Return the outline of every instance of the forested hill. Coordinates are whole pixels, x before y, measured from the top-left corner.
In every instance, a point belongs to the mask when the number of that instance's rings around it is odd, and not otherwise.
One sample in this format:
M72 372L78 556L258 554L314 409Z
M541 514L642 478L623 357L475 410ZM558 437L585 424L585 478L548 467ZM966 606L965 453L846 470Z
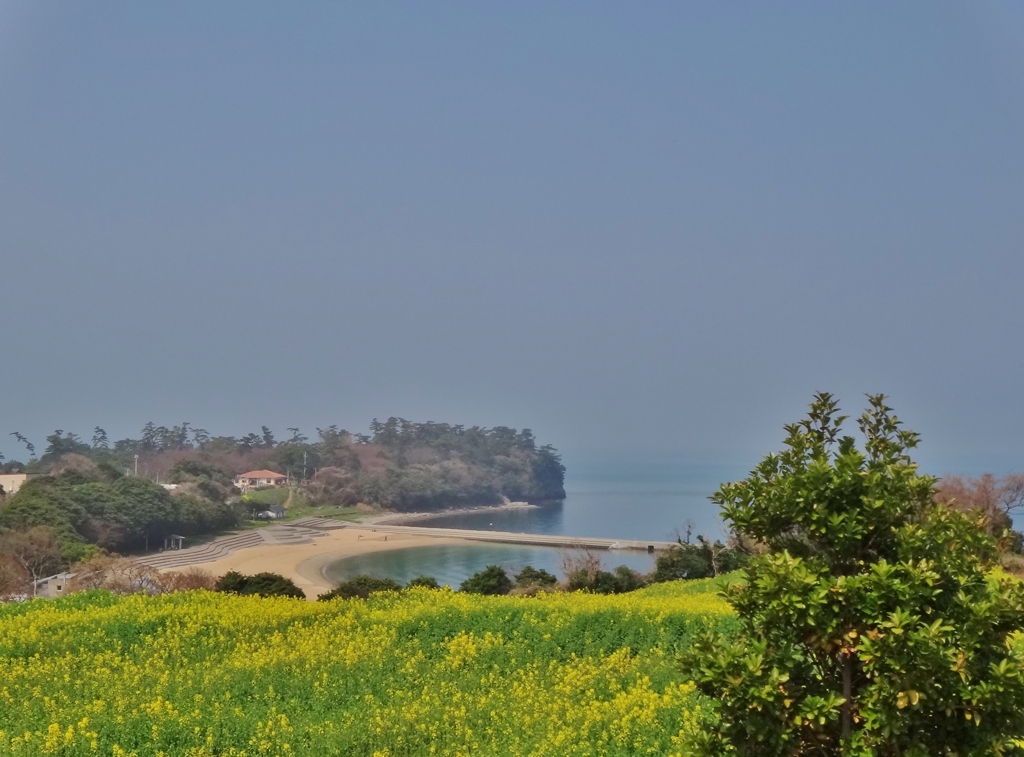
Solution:
M399 510L424 510L469 504L493 504L504 500L536 502L564 498L564 468L553 446L538 445L530 429L467 427L434 422L416 423L393 417L384 422L373 420L368 434L352 433L334 426L317 429L313 439L292 427L280 441L268 426L242 437L216 436L189 423L168 427L147 423L138 437L111 441L103 428L96 426L90 440L61 429L48 436L42 454L37 457L35 444L18 432L12 433L25 447L30 462L9 461L1 466L6 471L59 472L71 455L84 457L96 464L109 477L136 471L136 454L139 476L163 482L190 482L197 477L224 481L239 473L264 468L281 472L306 488L311 499L339 505L362 503Z

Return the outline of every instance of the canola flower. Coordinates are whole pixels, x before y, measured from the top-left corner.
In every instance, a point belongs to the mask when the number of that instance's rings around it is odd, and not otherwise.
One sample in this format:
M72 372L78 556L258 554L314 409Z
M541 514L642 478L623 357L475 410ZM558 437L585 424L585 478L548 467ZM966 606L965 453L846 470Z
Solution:
M711 711L676 669L675 654L695 632L710 627L729 629L736 621L726 603L711 592L709 582L674 582L623 595L555 594L532 598L472 596L445 590L416 589L358 600L321 603L191 592L153 597L95 593L0 607L0 755L103 755L111 757L239 757L307 755L509 755L662 755L682 752L688 736L704 726Z

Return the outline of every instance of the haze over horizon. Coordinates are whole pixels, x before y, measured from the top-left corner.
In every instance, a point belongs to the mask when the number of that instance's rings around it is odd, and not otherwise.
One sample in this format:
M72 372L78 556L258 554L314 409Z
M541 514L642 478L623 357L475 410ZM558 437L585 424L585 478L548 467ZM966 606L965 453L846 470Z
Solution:
M782 424L799 419L815 390L832 391L854 417L864 408L864 392L885 392L905 424L924 435L921 458L936 472L1024 469L1020 278L1024 272L1024 7L1010 3L707 5L573 3L365 5L38 3L0 0L0 356L0 453L25 459L9 432L22 431L40 450L52 429L135 437L144 422L199 424L218 435L334 424L359 432L375 417L528 428L572 462L623 457L751 462L779 445Z

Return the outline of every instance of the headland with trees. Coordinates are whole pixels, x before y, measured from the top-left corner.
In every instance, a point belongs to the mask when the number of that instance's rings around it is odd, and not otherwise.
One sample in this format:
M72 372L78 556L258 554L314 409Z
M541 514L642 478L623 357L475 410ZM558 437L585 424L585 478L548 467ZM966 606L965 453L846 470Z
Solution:
M33 474L14 494L0 495L0 560L10 551L8 541L21 539L32 530L35 542L55 545L59 558L48 565L66 565L102 552L132 553L156 549L169 534L196 536L243 526L254 508L233 485L235 475L251 469L272 469L285 475L290 485L281 495L293 495L305 506L335 513L344 508L419 512L464 506L496 505L510 501L541 503L564 498L564 467L555 448L538 443L529 429L471 427L391 418L383 422L373 420L369 434L352 433L334 426L318 429L312 440L293 427L280 441L268 427L242 437L216 436L188 423L169 427L146 423L138 437L111 441L103 428L95 428L90 440L61 428L48 436L40 454L32 441L18 431L10 434L24 446L28 461L4 460L1 471Z

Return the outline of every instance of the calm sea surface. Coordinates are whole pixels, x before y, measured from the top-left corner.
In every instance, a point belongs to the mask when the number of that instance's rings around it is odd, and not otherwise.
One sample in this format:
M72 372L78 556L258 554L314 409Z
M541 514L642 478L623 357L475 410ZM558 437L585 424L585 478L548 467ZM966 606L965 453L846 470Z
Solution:
M416 525L645 540L672 540L691 523L693 535L704 534L714 538L725 538L716 506L706 499L720 483L744 477L750 467L700 464L618 464L612 465L571 465L566 476L567 497L564 502L536 509L470 512L418 521ZM440 582L456 586L471 574L493 563L515 571L527 564L558 574L562 556L558 549L512 545L482 544L452 547L422 547L348 558L329 566L325 574L336 582L364 573L404 582L421 574L435 576ZM600 554L607 568L623 564L640 571L653 569L653 559L646 554L629 551L605 551Z

